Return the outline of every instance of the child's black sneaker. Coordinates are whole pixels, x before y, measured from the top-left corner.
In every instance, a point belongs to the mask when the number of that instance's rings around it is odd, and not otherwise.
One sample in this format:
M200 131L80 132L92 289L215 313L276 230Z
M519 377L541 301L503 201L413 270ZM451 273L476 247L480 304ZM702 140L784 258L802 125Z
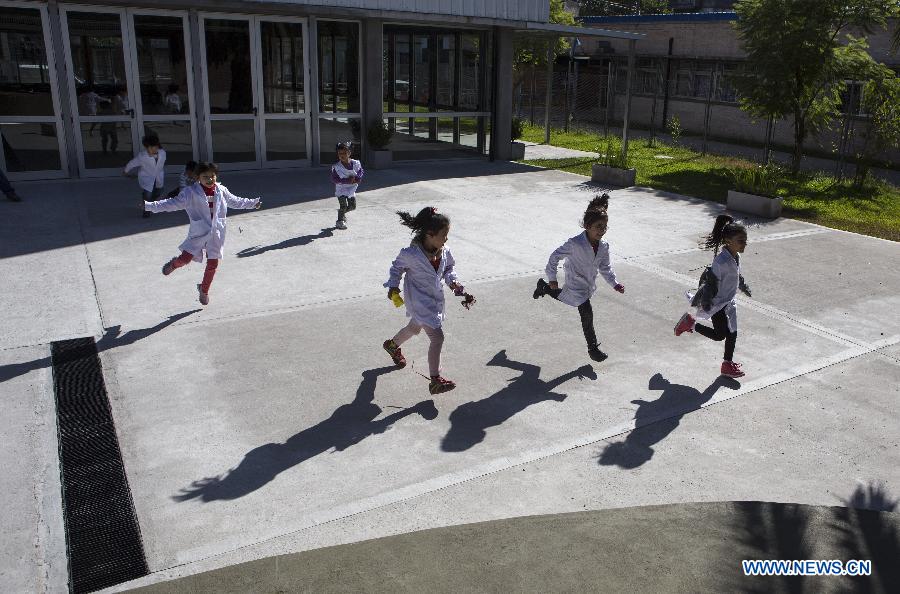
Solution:
M608 355L602 351L596 346L588 348L589 357L593 360L597 362L601 362L607 359Z
M391 357L395 365L399 368L404 368L407 363L405 358L402 353L401 348L395 343L393 339L388 339L383 343L383 347Z
M543 278L538 279L535 291L533 293L533 299L538 299L544 296L547 292L549 286L544 280Z

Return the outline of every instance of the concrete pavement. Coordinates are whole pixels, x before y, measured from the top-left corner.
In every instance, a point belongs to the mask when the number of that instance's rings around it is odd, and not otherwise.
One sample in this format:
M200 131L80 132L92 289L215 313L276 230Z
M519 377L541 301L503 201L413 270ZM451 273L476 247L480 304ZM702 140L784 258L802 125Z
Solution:
M900 279L886 273L900 263L898 244L785 219L752 221L744 270L755 299L740 298L737 354L749 374L741 383L717 379L722 344L670 332L708 255L695 247L722 206L637 187L612 193L609 239L625 296L601 284L594 300L599 336L611 359L595 365L586 356L576 311L556 302L530 298L550 251L578 231L577 222L594 189L583 177L507 163L445 162L370 173L347 232L334 231L335 208L325 172L224 173L221 180L239 195L265 197L263 211L230 213L226 252L205 309L195 299L202 268L194 263L164 278L158 270L187 232L183 212L139 219L132 180L20 183L26 203L2 205L4 241L0 273L6 280L0 395L9 402L31 402L19 420L2 420L11 443L23 443L11 427L35 434L38 443L53 444L52 387L47 357L49 340L88 335L96 337L151 574L119 590L267 557L424 529L529 515L674 503L755 500L838 506L874 483L890 495L900 491L899 435L893 413L900 390ZM427 341L418 337L403 348L415 365L396 372L379 345L406 321L381 288L390 261L409 238L393 211L433 205L452 218L450 241L462 279L480 301L471 312L449 299L443 367L460 388L431 400L422 376ZM54 554L21 545L39 538L29 521L13 525L8 542L20 543L0 557L4 583L58 583L61 527L52 512L52 455L36 446L12 475L14 491L3 515L41 518Z

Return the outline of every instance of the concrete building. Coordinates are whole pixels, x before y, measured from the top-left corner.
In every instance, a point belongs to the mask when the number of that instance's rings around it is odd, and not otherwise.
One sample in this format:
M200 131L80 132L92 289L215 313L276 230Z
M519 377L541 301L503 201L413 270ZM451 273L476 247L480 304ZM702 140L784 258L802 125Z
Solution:
M764 143L768 122L755 120L739 108L737 95L729 80L731 74L740 70L746 58L733 27L735 12L701 12L679 14L601 17L583 17L579 19L584 27L621 28L646 35L640 42L632 91L631 119L633 124L646 129L652 125L659 131L673 114L679 118L682 127L687 133L702 134L709 104L709 134L711 138L744 143ZM619 120L624 110L626 45L615 39L587 39L577 48L575 56L581 59L579 84L584 86L576 91L580 105L574 106L578 117L602 121L606 115L607 101L611 96L611 120ZM900 70L900 54L890 53L890 36L897 22L891 22L888 27L866 36L874 59ZM840 141L840 130L836 129L807 140L806 148L813 153L831 153ZM778 145L789 146L793 144L793 126L790 118L775 124L773 140ZM845 101L845 109L857 131L867 123L867 117L859 111L858 91L855 101ZM900 152L893 151L882 156L894 162L900 161ZM613 93L606 93L609 82L614 86Z
M0 0L0 163L12 180L119 175L122 165L140 149L143 135L156 133L168 153L169 170L176 172L190 159L214 160L226 169L304 167L333 161L336 141L354 139L357 153L367 157L367 129L382 121L396 131L391 147L397 160L452 157L508 158L509 150L513 32L521 29L540 35L549 18L547 0L496 1L396 0L98 0L88 5L54 0L36 1Z

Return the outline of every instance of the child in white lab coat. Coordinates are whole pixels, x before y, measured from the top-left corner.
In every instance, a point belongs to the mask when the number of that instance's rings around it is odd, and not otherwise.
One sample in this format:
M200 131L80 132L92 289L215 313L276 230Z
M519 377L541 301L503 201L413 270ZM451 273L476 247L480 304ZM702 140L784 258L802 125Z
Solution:
M338 217L336 223L336 229L347 229L346 218L346 213L356 209L356 191L365 174L360 161L351 158L352 142L339 142L336 146L338 161L331 167L331 178L335 186L335 194L339 201Z
M141 152L126 164L123 170L123 175L129 175L130 170L137 169L138 182L142 190L142 216L149 217L152 212L143 207L145 203L157 200L162 193L164 180L164 172L166 157L166 151L162 148L158 137L154 135L147 135L141 140L144 148Z
M606 232L608 223L607 212L609 197L606 193L591 200L584 214L582 221L584 232L568 240L551 254L545 270L549 283L540 278L532 297L536 299L548 295L568 305L578 308L589 356L592 360L600 362L606 359L608 355L599 349L593 322L593 312L590 299L596 289L596 276L600 273L610 286L620 293L624 293L625 287L617 281L616 276L610 265L609 244L601 239ZM559 261L564 259L565 285L561 290L557 282L557 270Z
M201 284L197 285L200 303L206 306L209 302L209 290L218 265L219 260L222 256L226 229L227 208L244 209L259 209L261 205L261 198L243 198L235 196L223 185L216 183L218 171L216 164L200 162L195 170L199 182L186 187L175 197L153 202L145 202L145 208L152 212L186 210L190 223L187 239L178 247L182 250L181 255L173 258L163 265L162 273L167 276L177 269L193 261L202 262L205 252L207 263Z
M711 265L701 278L701 284L696 293L687 293L692 306L696 307L696 314L684 313L674 330L676 336L696 330L699 334L716 341L725 341L724 355L720 370L721 375L733 378L745 376L740 363L733 362L733 356L737 336L736 295L738 288L750 297L752 293L741 275L739 254L744 252L747 242L747 232L744 226L734 222L729 215L718 215L713 230L701 243L701 247L714 250L715 256ZM696 318L712 320L713 328L696 323ZM724 245L725 249L718 253L720 245Z
M382 346L390 355L397 366L402 368L407 364L399 346L423 329L430 340L428 355L430 378L429 393L440 394L454 389L456 384L440 375L440 358L444 335L442 329L445 302L443 288L444 283L453 290L455 295L465 297L463 304L467 309L476 302L475 298L467 293L457 277L454 258L446 244L450 228L450 219L431 207L425 207L414 218L407 212L397 212L405 226L410 227L416 235L409 246L401 250L391 266L388 280L384 285L388 289L388 298L392 299L399 291L400 278L405 274L404 287L406 314L410 319L409 323L392 338L385 341Z

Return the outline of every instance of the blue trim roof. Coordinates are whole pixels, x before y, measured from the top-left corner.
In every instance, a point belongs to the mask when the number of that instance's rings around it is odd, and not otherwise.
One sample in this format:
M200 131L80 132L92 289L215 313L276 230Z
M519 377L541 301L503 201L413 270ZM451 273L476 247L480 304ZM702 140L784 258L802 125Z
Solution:
M732 21L738 19L736 12L732 11L724 12L687 13L665 14L639 15L605 16L591 16L579 17L575 19L584 25L618 23L644 23L667 22L699 22Z

